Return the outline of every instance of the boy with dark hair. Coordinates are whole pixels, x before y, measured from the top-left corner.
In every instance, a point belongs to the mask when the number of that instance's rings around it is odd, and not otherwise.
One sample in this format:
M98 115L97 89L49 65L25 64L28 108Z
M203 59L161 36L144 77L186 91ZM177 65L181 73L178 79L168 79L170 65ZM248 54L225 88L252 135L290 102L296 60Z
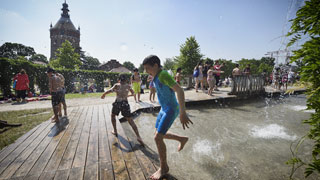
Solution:
M112 88L105 92L101 97L103 100L107 94L114 92L116 93L116 99L114 103L112 105L112 110L111 119L114 131L111 133L117 136L116 120L115 116L118 116L121 110L121 113L127 120L137 136L137 140L141 145L145 145L144 144L141 138L138 130L137 127L132 118L132 115L130 111L130 106L127 99L129 91L130 91L132 95L134 95L134 91L128 83L126 76L124 74L120 74L119 78L119 82L115 84Z
M57 75L56 74L55 70L51 68L50 67L47 71L47 73L49 80L49 90L51 95L52 105L54 113L54 117L52 120L52 122L54 122L58 123L59 121L58 115L59 111L59 107L60 103L64 102L64 87L62 86L63 82L62 78Z
M167 163L166 152L166 146L163 139L170 139L174 140L179 141L178 151L181 151L188 140L188 137L182 136L167 132L170 127L178 115L180 110L180 120L184 130L185 126L189 129L188 124L193 122L187 116L185 108L185 104L184 91L169 74L168 72L161 69L160 60L156 55L150 55L144 59L143 64L144 68L146 72L154 77L154 82L157 92L159 103L161 105L161 109L158 115L155 127L156 129L155 135L154 139L157 146L158 151L160 160L160 167L154 174L150 176L151 179L156 180L160 179L169 172L169 168ZM178 103L175 94L176 91L179 103Z

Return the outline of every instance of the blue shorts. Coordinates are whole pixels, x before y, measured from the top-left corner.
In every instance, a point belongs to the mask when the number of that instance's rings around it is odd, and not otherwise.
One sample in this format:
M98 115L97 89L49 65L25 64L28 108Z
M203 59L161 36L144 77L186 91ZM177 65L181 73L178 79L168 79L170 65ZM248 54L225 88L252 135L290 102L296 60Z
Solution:
M177 105L176 109L170 107L163 109L162 107L157 117L157 119L155 127L157 130L157 132L163 134L163 135L166 134L166 133L171 126L174 121L178 115L179 113L179 108Z

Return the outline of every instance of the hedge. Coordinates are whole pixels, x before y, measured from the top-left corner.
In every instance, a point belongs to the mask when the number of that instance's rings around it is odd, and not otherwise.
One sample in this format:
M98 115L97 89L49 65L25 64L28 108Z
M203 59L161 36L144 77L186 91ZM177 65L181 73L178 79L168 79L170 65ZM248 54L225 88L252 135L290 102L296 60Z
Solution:
M2 92L4 97L11 97L12 93L11 88L12 84L12 80L15 75L20 72L21 69L25 69L29 77L30 82L29 86L31 91L34 92L34 85L37 84L40 90L40 94L48 94L49 91L48 86L48 78L46 74L46 71L48 67L44 65L34 64L31 62L24 59L16 59L0 58L0 88ZM80 81L86 83L88 79L95 79L97 87L97 92L103 92L104 88L104 80L109 79L112 87L117 81L119 73L101 71L99 70L82 70L60 69L54 69L59 73L63 75L65 79L65 86L68 93L73 92L74 88L74 81L79 77ZM141 74L142 84L147 84L147 74ZM125 73L129 80L131 75L130 73Z

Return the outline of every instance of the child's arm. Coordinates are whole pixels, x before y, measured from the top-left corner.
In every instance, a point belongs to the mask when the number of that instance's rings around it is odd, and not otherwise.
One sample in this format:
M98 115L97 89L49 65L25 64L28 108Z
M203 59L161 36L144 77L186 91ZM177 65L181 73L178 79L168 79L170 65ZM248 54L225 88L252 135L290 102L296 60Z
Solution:
M104 99L106 95L113 92L116 85L115 85L110 89L108 90L104 93L103 94L101 97L101 99Z
M178 100L180 107L180 120L182 124L184 130L186 125L187 128L189 128L188 125L189 123L193 124L193 123L189 118L186 113L185 106L185 98L183 89L177 84L176 84L172 86L172 88L177 94Z

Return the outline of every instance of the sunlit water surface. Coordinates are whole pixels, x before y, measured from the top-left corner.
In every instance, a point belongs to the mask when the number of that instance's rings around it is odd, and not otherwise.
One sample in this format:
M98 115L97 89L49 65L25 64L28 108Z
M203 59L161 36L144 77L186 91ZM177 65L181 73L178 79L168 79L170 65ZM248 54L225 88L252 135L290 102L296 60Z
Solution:
M297 141L308 132L308 125L302 123L302 120L309 118L312 111L305 110L306 106L306 98L302 95L279 99L261 99L252 101L244 101L242 104L216 107L210 107L210 105L188 108L187 112L194 124L188 130L183 130L178 117L175 121L170 130L171 132L190 137L189 141L181 152L177 152L178 143L170 140L166 140L168 159L171 174L178 179L242 179L246 180L253 179L287 179L290 173L291 167L284 163L291 158L290 144ZM152 114L142 114L135 119L141 135L148 146L157 153L156 146L153 139L155 121L157 113ZM304 159L310 158L310 153L312 146L312 142L308 140L301 147L299 155ZM293 176L297 179L304 179L302 168ZM132 131L126 123L124 125L126 131ZM319 179L314 174L310 179Z

